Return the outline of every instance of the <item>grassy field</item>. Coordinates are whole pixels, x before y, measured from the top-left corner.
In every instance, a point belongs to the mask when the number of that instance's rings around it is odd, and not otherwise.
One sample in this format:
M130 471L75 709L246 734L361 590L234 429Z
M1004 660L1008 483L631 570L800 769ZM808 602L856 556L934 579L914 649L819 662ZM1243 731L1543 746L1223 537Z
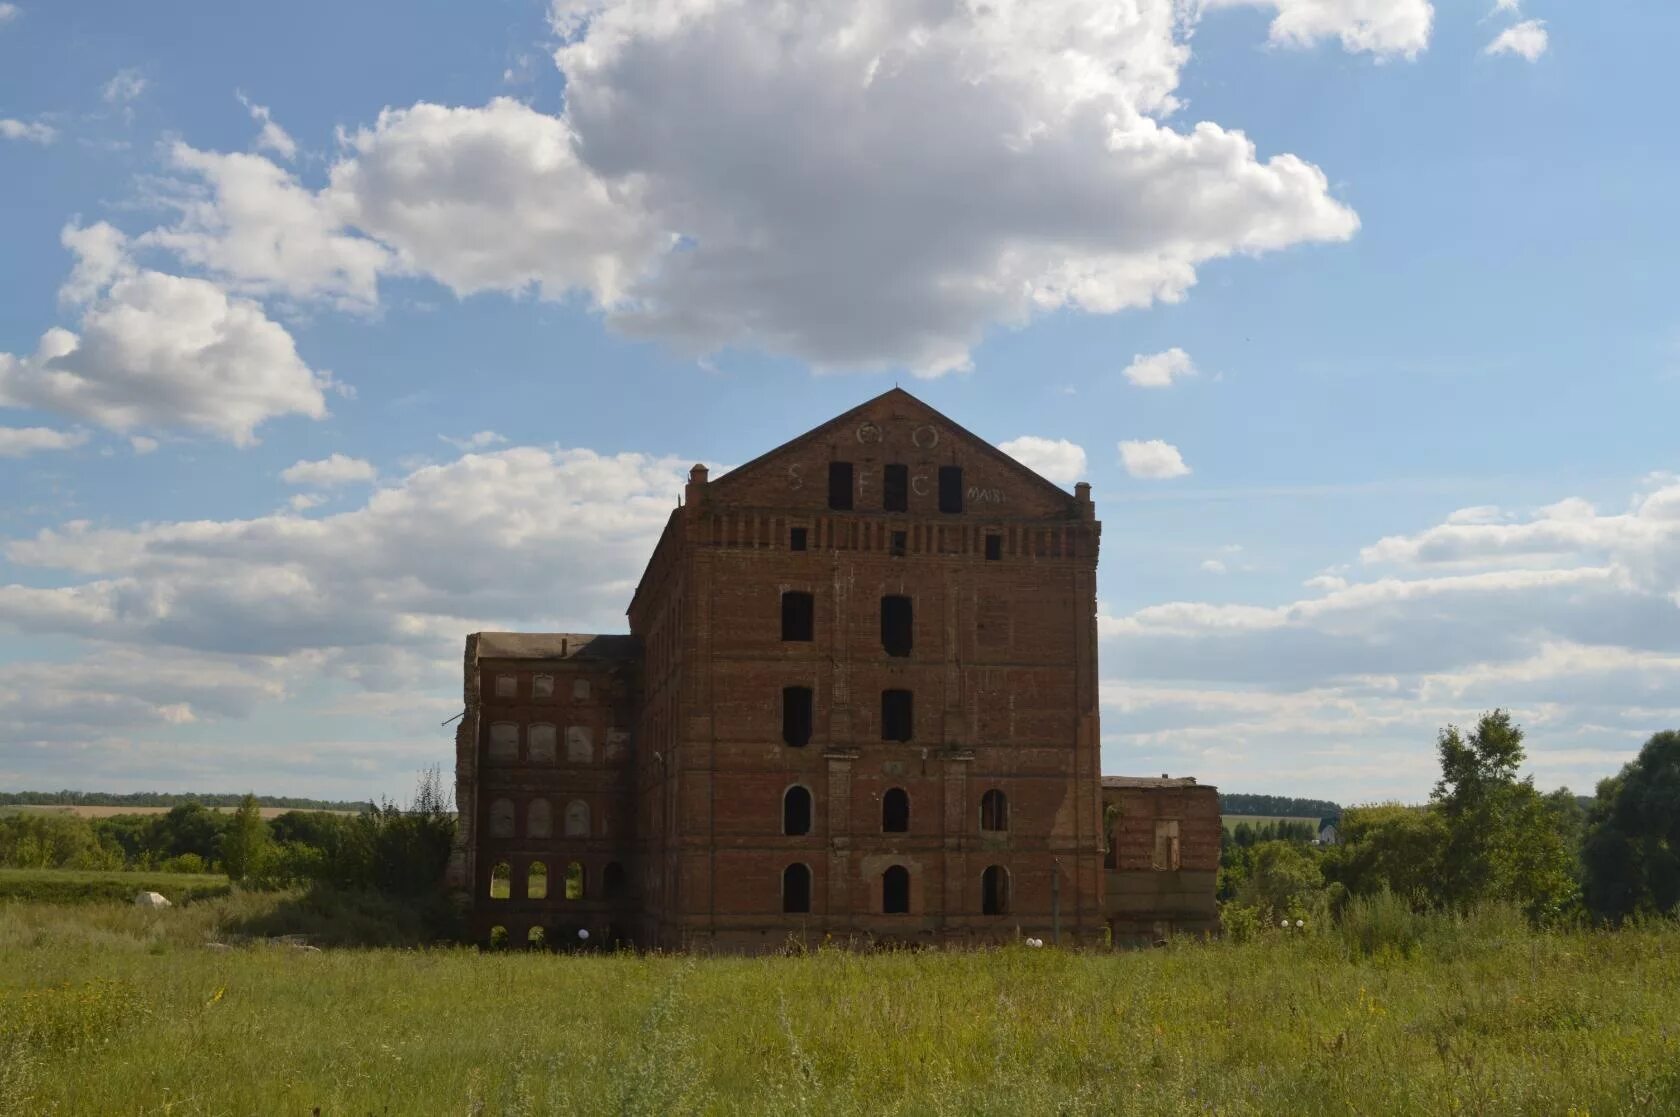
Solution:
M1241 815L1223 815L1223 825L1226 830L1233 830L1237 824L1244 822L1254 825L1279 822L1303 822L1311 824L1316 830L1320 821L1317 817L1297 816Z
M132 901L139 891L155 891L175 903L228 894L229 880L224 875L151 872L103 872L56 870L32 870L0 868L0 899L31 900L72 904L103 901L123 903Z
M1187 942L1136 954L1078 954L1020 948L969 954L816 955L753 959L476 953L467 949L310 951L260 943L219 950L205 945L297 898L236 894L153 914L125 906L0 902L0 1113L289 1114L775 1113L1658 1114L1680 1111L1680 928L1658 926L1612 934L1533 936L1507 919L1442 925L1409 954L1363 958L1340 934L1279 936L1247 945Z

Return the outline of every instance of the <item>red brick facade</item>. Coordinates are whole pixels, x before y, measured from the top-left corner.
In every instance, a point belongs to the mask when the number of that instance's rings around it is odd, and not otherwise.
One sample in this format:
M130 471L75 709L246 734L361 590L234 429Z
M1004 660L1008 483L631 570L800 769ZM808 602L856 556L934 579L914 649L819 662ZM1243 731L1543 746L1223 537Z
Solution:
M501 927L517 942L534 926L570 942L582 928L595 943L616 937L659 948L761 951L824 941L978 944L1028 935L1092 944L1104 938L1104 838L1098 726L1095 575L1100 531L1086 485L1071 496L897 388L713 481L697 466L629 605L631 637L477 635L467 641L466 704L456 750L463 834L455 879L471 895L475 932ZM524 865L541 859L547 871L547 896L526 899ZM564 831L562 812L579 799L589 806L588 834ZM574 726L593 729L593 752L567 751ZM584 883L567 899L561 875L576 860ZM552 825L529 825L530 803L549 801ZM511 890L489 884L500 864L511 869ZM548 698L534 696L539 675L554 678Z

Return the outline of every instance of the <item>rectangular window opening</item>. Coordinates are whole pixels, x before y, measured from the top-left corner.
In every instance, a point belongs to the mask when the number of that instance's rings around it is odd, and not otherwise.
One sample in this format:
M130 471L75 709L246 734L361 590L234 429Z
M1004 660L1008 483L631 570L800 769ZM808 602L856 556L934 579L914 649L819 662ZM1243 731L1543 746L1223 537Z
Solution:
M795 527L790 530L790 551L806 551L808 538L807 528L801 527Z
M997 534L986 534L985 539L985 559L989 561L997 561L1002 559L1002 536Z
M942 513L961 513L963 509L963 475L961 466L940 466L938 472L938 510Z
M1180 849L1179 822L1175 820L1159 820L1155 822L1153 869L1167 871L1180 869Z
M813 708L813 691L810 687L795 686L783 688L783 741L788 745L801 748L808 743L812 735Z
M909 478L907 464L889 464L884 467L883 484L883 510L903 512L908 511Z
M882 695L881 739L890 741L909 742L913 736L913 701L912 692L905 690L883 690Z
M814 596L807 592L789 591L781 594L781 640L786 641L812 641L814 637Z
M854 478L854 470L852 462L829 462L828 483L828 507L833 510L853 510Z
M911 654L913 647L913 601L909 596L888 595L881 599L881 637L884 649L889 656L906 657Z

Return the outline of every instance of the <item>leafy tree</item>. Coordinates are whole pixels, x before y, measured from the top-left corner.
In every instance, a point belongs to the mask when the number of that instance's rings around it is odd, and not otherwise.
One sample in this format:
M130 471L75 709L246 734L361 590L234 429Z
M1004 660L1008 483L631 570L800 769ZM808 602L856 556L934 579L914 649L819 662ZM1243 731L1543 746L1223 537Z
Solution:
M1275 916L1287 915L1291 918L1322 915L1324 908L1324 879L1318 855L1310 846L1286 841L1268 841L1254 847L1247 877L1238 888L1236 899L1240 904L1268 912Z
M221 842L223 869L231 880L243 881L259 872L263 863L269 840L266 824L262 818L259 805L254 795L247 794L235 812Z
M1442 903L1441 868L1450 834L1444 816L1436 810L1394 803L1345 809L1340 828L1342 843L1328 851L1325 866L1326 876L1343 884L1351 895L1372 896L1386 890L1420 908Z
M1572 852L1565 846L1552 805L1534 788L1532 778L1518 780L1517 772L1525 756L1522 731L1504 710L1485 713L1468 736L1452 725L1441 731L1438 744L1442 775L1432 794L1432 803L1446 824L1447 834L1440 874L1442 899L1453 906L1464 907L1481 900L1509 900L1521 904L1531 919L1544 923L1574 911L1579 897Z
M1666 731L1651 736L1637 757L1615 777L1601 782L1585 827L1583 863L1587 904L1595 915L1617 921L1631 914L1675 912L1680 906L1680 732Z

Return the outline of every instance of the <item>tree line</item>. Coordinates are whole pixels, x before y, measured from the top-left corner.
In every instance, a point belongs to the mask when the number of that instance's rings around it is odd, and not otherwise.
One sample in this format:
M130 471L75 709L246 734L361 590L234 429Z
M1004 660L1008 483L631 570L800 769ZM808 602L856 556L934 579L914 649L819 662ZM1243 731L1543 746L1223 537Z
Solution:
M1320 847L1288 823L1265 824L1225 836L1218 885L1227 927L1240 933L1265 924L1334 918L1353 898L1394 897L1414 911L1464 912L1482 903L1512 904L1538 927L1586 920L1617 924L1631 916L1680 914L1680 732L1655 733L1621 773L1600 783L1588 807L1566 788L1544 794L1517 773L1525 757L1522 731L1505 710L1486 713L1468 733L1452 725L1439 732L1437 750L1441 774L1425 806L1391 803L1346 808L1340 814L1339 845Z
M1342 808L1336 803L1326 800L1259 794L1220 792L1219 797L1221 812L1226 815L1243 815L1327 819L1334 819L1340 815Z
M0 867L95 870L152 870L176 872L221 872L246 887L267 888L323 886L417 897L439 888L454 840L457 816L436 769L423 773L412 802L404 807L386 801L351 814L296 809L264 821L259 798L246 794L232 813L215 811L199 801L180 804L163 813L89 818L59 813L25 812L0 816Z

